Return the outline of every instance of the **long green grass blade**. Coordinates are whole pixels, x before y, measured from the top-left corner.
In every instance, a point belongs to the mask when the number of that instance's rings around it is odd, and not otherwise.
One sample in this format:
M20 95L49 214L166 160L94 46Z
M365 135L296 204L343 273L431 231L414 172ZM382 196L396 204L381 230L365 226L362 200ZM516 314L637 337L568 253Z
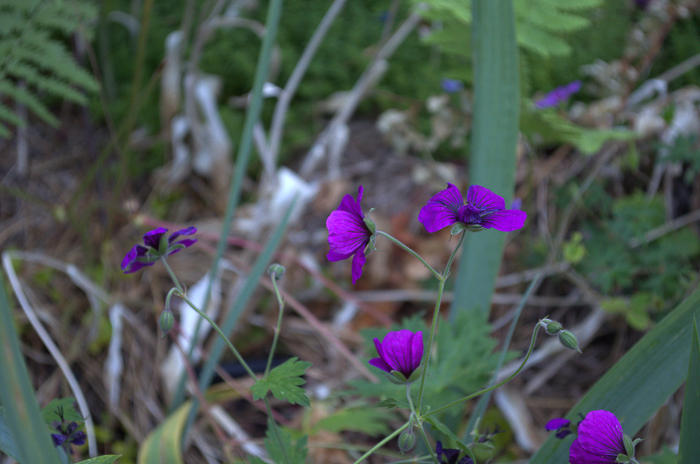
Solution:
M5 418L4 408L0 405L0 452L4 453L17 461L19 460L19 451L13 435L11 431L12 428Z
M0 402L4 408L4 417L10 427L17 449L19 462L23 464L59 464L60 460L51 440L47 427L42 418L37 400L20 349L19 341L15 332L12 314L5 290L5 281L4 274L0 269Z
M469 173L469 183L486 187L506 199L506 206L510 203L514 189L520 101L519 92L519 73L513 0L474 0L472 4L473 18L472 44L474 69L474 112ZM455 288L455 294L449 318L454 322L458 311L478 307L485 312L489 311L495 281L500 267L505 237L504 233L490 230L477 233L470 233L465 240Z
M696 291L667 316L606 373L572 409L566 417L574 422L580 420L579 413L585 415L588 411L601 409L610 411L618 417L626 434L634 436L651 417L681 385L687 376L690 357L690 340L692 335L694 318L700 317L700 291ZM529 464L559 464L567 462L570 440L559 440L552 434L531 460Z
M217 246L215 256L210 269L209 275L213 276L217 274L218 267L227 243L226 238L229 234L234 215L240 200L241 188L248 165L252 146L252 136L255 123L259 120L262 107L262 90L269 73L272 51L278 29L282 8L282 0L272 0L269 5L266 23L266 32L264 36L258 61L251 96L251 102L247 111L236 161L232 183L230 187L226 210L219 242ZM185 373L180 381L171 406L171 412L184 401L184 389ZM208 306L211 295L211 288L214 279L210 279L203 308ZM192 350L196 345L196 340L192 341ZM199 333L199 326L197 326L194 334ZM192 357L192 351L188 356Z
M681 425L678 464L697 464L700 460L700 439L698 439L700 428L700 339L697 328L697 320L693 321L693 331L691 344L690 363L689 367L683 406L683 412Z

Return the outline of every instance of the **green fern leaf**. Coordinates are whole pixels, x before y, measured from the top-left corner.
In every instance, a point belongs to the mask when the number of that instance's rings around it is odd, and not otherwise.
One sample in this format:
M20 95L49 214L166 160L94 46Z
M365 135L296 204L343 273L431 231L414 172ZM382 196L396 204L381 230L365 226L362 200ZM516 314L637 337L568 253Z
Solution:
M34 113L49 124L55 127L59 124L58 120L51 114L43 103L33 94L17 86L11 84L7 81L0 81L0 93L4 94L10 98L26 105L28 109Z

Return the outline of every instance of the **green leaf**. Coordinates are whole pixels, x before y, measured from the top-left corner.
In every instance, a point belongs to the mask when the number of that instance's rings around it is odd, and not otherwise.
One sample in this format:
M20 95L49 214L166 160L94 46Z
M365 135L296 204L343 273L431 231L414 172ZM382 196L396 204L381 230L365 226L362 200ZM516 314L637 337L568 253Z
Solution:
M473 18L472 45L474 76L474 106L470 163L470 183L483 186L504 197L506 205L510 203L514 189L520 103L518 53L513 0L474 0L472 4ZM492 229L466 235L455 284L455 293L449 318L453 323L460 312L477 307L487 314L490 310L492 294L501 263L506 234Z
M81 461L75 464L111 464L121 457L121 455L105 455Z
M350 431L362 433L373 436L382 434L387 435L392 431L388 423L397 417L393 414L373 407L367 407L365 408L360 408L342 409L320 420L313 428L312 434L319 430L326 430L335 433L346 431Z
M270 371L266 379L259 379L251 388L251 392L255 400L263 399L270 390L276 399L283 399L293 404L300 404L305 406L309 406L309 400L304 390L298 386L305 384L305 380L300 377L304 375L306 369L311 366L311 363L297 360L299 359L295 357L288 360Z
M3 452L16 461L19 461L19 451L10 427L5 418L4 408L0 405L0 452Z
M14 323L10 306L5 293L5 281L3 273L0 269L0 402L4 407L4 421L12 426L10 430L14 438L18 455L18 461L25 464L56 464L60 462L58 455L48 433L46 425L42 419L39 407L20 348L20 343L14 328Z
M572 421L579 420L579 414L586 414L592 410L604 409L612 412L620 419L624 432L633 437L651 417L680 386L687 377L690 357L690 342L694 318L700 317L700 291L696 291L665 318L643 338L599 380L569 413L565 416ZM529 464L560 464L568 459L568 444L552 435L532 458Z
M683 409L681 425L678 459L678 464L696 464L700 458L700 440L698 440L698 431L700 431L700 339L697 328L697 320L694 320L689 367L683 404Z
M266 434L265 447L273 461L277 464L305 464L307 452L306 443L307 445L307 436L304 436L293 442L291 433L287 430L275 425L272 418L268 418L268 428Z
M139 448L138 452L137 463L142 464L166 463L173 464L184 464L182 453L182 435L187 420L188 414L192 408L192 402L188 401L170 415L155 429L149 434Z
M425 421L429 423L438 430L449 438L451 442L448 447L446 443L444 445L446 449L455 446L461 451L465 453L475 462L477 462L476 458L470 448L462 442L457 437L451 430L451 429L440 421L434 416L425 417Z
M52 422L61 421L81 423L85 420L75 408L75 399L69 396L68 398L54 399L42 409L41 414L45 422L50 426Z

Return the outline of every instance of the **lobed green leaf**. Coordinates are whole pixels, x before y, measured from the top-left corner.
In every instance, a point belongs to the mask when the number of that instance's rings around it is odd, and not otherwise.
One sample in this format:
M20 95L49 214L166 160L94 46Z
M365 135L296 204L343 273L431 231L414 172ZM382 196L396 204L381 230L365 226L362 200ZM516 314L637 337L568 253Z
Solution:
M311 363L298 360L295 356L270 371L266 379L259 379L251 388L251 392L255 400L263 399L270 390L275 398L285 400L293 404L300 404L306 406L310 405L309 400L304 390L298 386L306 383L306 381L300 377L304 375L306 369L311 366Z

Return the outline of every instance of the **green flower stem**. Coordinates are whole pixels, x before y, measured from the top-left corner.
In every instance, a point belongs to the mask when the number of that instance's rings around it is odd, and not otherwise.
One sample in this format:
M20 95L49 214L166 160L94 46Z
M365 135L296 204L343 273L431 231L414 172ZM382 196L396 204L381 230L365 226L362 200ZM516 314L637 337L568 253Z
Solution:
M279 429L272 413L271 407L267 396L263 399L266 406L268 417L270 418L269 423L272 428L280 449L284 455L284 459L287 464L292 464L288 455L287 450L281 436Z
M535 344L538 332L541 326L538 322L534 329L529 349L523 361L517 370L510 376L504 380L493 386L469 395L448 404L432 411L420 417L423 419L432 415L443 411L449 409L449 408L458 404L464 402L488 392L494 390L507 383L515 377L523 369L534 349Z
M411 384L407 382L406 387L406 394L409 406L412 414L416 413L412 399L410 394Z
M432 459L435 464L440 464L426 433L421 424L418 428L419 428L429 452Z
M178 292L182 295L184 294L183 288L182 287L179 282L179 281L174 273L168 264L165 256L161 256L160 259L162 263L166 269L174 283L177 288Z
M376 234L383 236L391 241L419 260L429 269L436 279L440 280L444 277L426 262L420 255L409 247L404 244L400 241L387 233L382 231L377 231Z
M386 437L369 450L357 460L356 460L354 464L358 464L364 460L372 454L377 450L390 441L408 427L411 421L409 421Z
M244 368L251 378L258 380L255 374L245 361L237 350L224 334L217 324L202 311L193 304L184 294L180 293L179 296L194 310L201 316L208 321L211 325L225 342L233 353L239 362Z
M284 306L284 302L277 285L277 280L274 274L271 279L277 299L279 307L279 313L272 344L263 378L263 379L267 379L270 370L273 357L278 342L279 334L281 330L281 326L283 315Z
M436 328L439 317L439 313L445 285L446 281L449 276L452 263L465 238L466 230L461 235L458 243L451 255L446 266L444 274L440 275L439 280L438 294L432 321L428 347L425 358L421 379L418 400L418 411L422 410L421 409L424 391L425 380L427 375L428 367Z

